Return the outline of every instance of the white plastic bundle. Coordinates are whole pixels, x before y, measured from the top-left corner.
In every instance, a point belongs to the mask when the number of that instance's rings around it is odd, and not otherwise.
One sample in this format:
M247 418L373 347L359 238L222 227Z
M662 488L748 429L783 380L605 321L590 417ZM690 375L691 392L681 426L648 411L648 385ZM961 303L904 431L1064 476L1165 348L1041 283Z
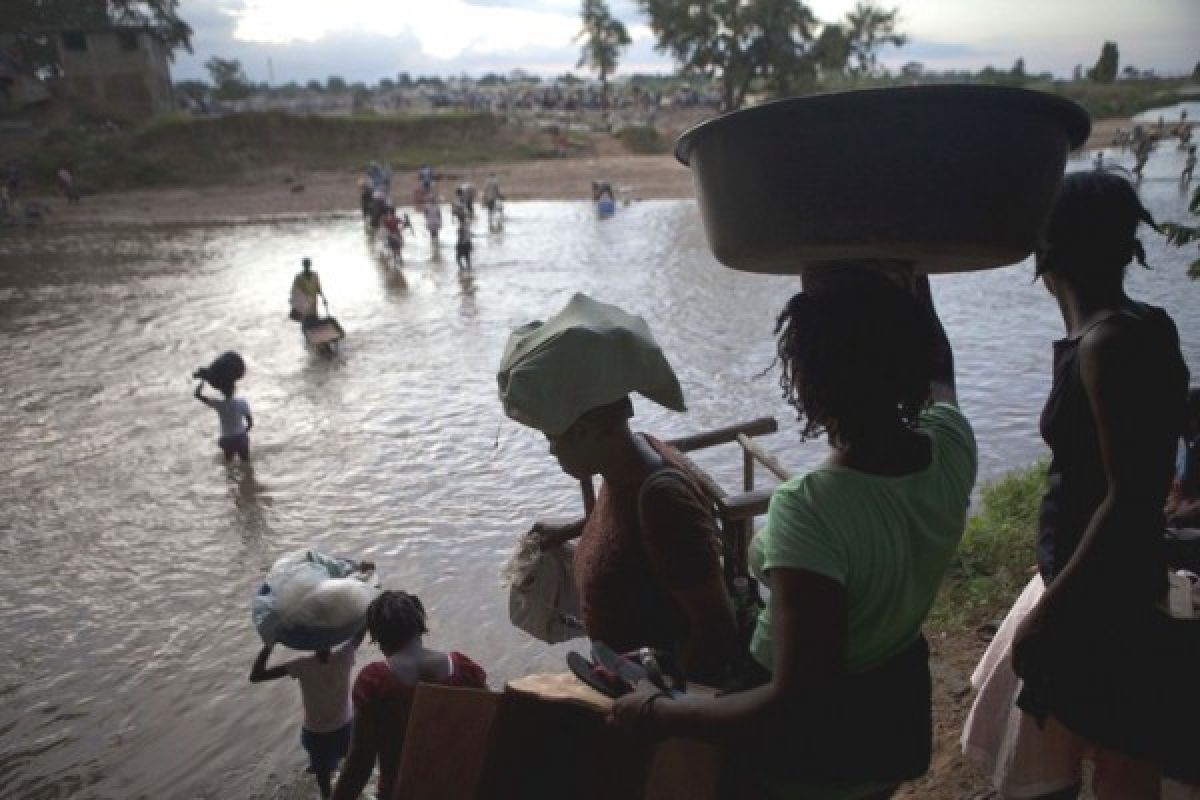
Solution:
M252 614L255 625L264 641L277 641L295 649L314 650L333 646L353 636L364 625L366 608L381 589L377 574L357 572L355 563L344 559L332 558L313 550L303 550L283 556L272 567L254 600Z

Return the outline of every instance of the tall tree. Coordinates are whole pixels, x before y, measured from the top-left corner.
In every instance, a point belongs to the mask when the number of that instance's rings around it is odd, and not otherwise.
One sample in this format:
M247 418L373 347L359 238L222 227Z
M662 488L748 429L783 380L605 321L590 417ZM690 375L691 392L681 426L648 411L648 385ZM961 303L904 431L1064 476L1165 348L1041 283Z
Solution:
M1119 54L1116 42L1105 42L1102 47L1101 53L1095 65L1088 72L1088 78L1093 81L1101 83L1113 83L1118 73L1119 61Z
M584 39L577 67L587 67L597 72L602 86L602 106L608 108L608 76L615 71L621 52L631 44L631 39L624 24L612 15L605 0L583 0L581 14L583 26L576 39Z
M817 21L810 9L800 0L637 0L639 8L648 15L659 52L669 52L680 64L685 73L720 82L723 109L732 110L742 106L753 81L760 79L767 85L780 89L795 84L803 74L811 70L813 62L809 51Z
M179 0L3 0L0 16L0 33L16 33L24 67L30 73L55 73L61 71L52 35L57 31L97 27L122 26L145 28L165 46L169 57L179 48L191 52L192 28L178 16Z
M251 91L252 87L240 61L236 59L224 59L214 56L205 62L205 67L215 88L218 97L229 100L245 98Z
M851 69L852 74L867 75L876 72L878 51L888 45L900 47L907 43L907 36L896 29L899 22L899 9L884 10L868 3L858 2L854 10L846 14L846 35L849 45L849 57L852 62Z

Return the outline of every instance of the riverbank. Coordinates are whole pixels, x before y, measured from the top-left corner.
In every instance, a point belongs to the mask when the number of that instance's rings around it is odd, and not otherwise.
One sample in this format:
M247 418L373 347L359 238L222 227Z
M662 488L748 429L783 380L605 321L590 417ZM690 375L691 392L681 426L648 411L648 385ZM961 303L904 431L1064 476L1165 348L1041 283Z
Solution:
M51 208L55 225L204 224L238 223L258 219L320 215L356 211L358 202L356 183L361 173L359 169L301 169L285 167L249 171L236 181L174 187L105 192L85 196L82 203L70 207L59 198L42 198ZM489 175L495 175L508 199L557 201L586 200L592 180L605 180L615 186L623 200L688 198L693 196L691 173L668 153L641 156L624 152L624 146L616 137L595 135L588 140L585 153L560 157L530 158L441 167L444 196L450 194L450 187L465 180L481 187ZM1131 129L1129 118L1096 120L1087 148L1109 147L1118 128ZM394 183L398 202L408 204L408 188L414 185L412 172L399 169Z
M278 170L261 172L253 178L235 183L198 187L131 190L85 196L80 204L70 206L56 198L45 199L53 210L52 221L57 225L194 224L235 223L255 219L358 212L357 182L360 172L349 170L300 171ZM480 188L489 175L495 175L508 200L585 200L592 180L606 180L616 187L623 198L631 200L692 197L691 173L668 155L599 155L443 168L443 199L452 192L450 186L468 180ZM410 204L409 188L416 185L412 174L399 173L394 181L396 198L401 205Z

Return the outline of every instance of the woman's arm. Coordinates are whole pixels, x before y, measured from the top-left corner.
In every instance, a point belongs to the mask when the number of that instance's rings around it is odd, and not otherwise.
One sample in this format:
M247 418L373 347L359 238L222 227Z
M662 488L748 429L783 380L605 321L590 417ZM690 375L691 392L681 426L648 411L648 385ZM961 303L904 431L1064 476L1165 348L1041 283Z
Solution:
M377 750L375 727L370 714L356 704L350 749L331 798L335 800L357 800L368 783L375 765Z
M770 571L772 589L770 599L774 661L771 680L761 687L714 698L684 696L678 699L661 698L645 705L654 692L649 687L616 700L609 719L620 725L640 726L660 734L692 737L720 741L750 741L770 738L786 728L804 724L805 715L830 684L844 673L847 642L847 606L844 586L830 578L804 569L776 568Z
M919 275L914 278L913 291L917 298L929 313L935 339L934 344L934 371L931 377L930 391L932 399L936 402L942 402L957 406L957 397L953 351L939 316L933 299L928 275Z

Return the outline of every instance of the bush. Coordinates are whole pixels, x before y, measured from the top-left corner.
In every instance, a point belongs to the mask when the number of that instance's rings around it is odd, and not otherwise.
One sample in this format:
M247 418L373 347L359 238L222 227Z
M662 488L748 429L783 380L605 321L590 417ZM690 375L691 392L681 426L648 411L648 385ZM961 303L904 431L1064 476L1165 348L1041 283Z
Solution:
M657 154L667 152L668 148L667 142L653 126L627 126L617 133L618 137L629 152L636 154Z

